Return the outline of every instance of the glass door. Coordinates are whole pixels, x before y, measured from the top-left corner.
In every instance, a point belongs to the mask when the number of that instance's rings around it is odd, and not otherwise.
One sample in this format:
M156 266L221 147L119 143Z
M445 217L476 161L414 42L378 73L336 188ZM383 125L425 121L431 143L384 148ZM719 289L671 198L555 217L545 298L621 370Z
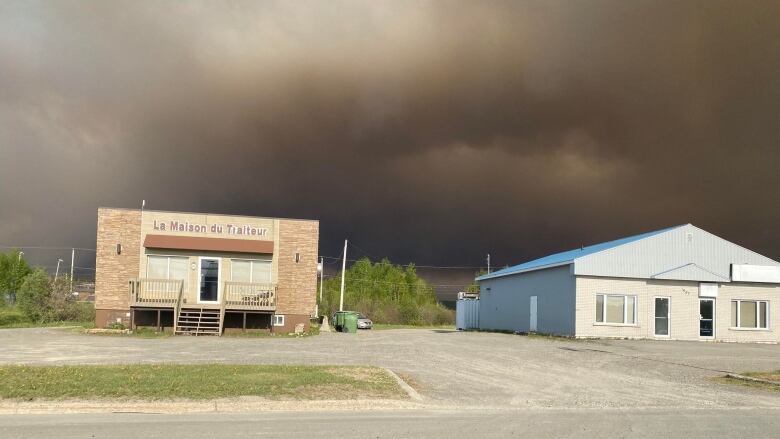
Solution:
M219 303L220 258L200 257L199 286L199 290L198 303Z
M664 337L669 336L669 332L670 298L666 297L655 297L655 335L657 336Z
M714 336L714 299L700 299L700 337L713 338Z

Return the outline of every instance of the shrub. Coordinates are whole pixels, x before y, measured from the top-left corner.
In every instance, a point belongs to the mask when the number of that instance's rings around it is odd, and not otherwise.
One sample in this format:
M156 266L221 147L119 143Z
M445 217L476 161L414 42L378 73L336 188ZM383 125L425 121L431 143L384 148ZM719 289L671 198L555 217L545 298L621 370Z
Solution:
M93 322L95 319L95 311L94 304L89 302L75 302L72 304L73 312L73 318L63 320L71 320L79 322Z
M19 325L28 322L28 320L22 312L16 307L5 307L0 310L0 327Z
M26 277L19 290L17 299L20 311L31 321L37 323L42 323L62 321L75 321L82 322L93 321L95 317L94 304L77 302L74 296L70 294L69 283L62 279L56 282L50 282L48 274L43 269L36 269Z
M404 324L415 325L420 324L420 309L417 304L413 301L405 301L400 304L399 310L400 316L400 322L398 323Z
M32 321L37 323L46 322L51 313L51 305L50 301L51 291L48 273L39 268L34 270L24 278L17 294L17 300L18 306L24 315Z

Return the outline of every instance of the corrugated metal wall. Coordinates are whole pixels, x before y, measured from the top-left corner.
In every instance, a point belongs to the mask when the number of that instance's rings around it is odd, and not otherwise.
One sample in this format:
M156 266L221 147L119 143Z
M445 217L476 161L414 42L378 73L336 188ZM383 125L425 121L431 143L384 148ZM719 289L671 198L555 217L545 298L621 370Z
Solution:
M537 296L537 332L564 335L574 335L575 327L575 279L571 272L570 266L563 266L528 273L485 280L480 283L480 329L527 332L530 328L530 296Z
M777 262L725 240L692 225L687 225L658 235L580 258L575 261L574 274L580 275L646 279L665 279L699 281L726 282L730 281L730 264L779 265Z

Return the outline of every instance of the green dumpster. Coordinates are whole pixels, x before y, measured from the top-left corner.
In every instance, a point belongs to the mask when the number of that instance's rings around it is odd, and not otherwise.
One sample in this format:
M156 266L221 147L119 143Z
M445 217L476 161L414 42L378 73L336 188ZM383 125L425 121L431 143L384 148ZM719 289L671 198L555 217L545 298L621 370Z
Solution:
M357 331L358 313L344 313L344 321L343 332L352 333L356 333Z
M346 312L339 311L334 314L333 324L336 330L339 331L343 331L344 329L344 321Z

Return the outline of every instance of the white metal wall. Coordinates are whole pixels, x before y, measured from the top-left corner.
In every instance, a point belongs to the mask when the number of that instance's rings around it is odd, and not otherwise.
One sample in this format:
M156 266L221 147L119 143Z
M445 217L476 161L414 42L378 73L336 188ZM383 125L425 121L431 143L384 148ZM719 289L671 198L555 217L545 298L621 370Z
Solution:
M574 267L574 275L644 279L657 279L712 282L730 282L730 264L742 264L778 266L779 263L689 224L661 234L582 257L575 260Z

